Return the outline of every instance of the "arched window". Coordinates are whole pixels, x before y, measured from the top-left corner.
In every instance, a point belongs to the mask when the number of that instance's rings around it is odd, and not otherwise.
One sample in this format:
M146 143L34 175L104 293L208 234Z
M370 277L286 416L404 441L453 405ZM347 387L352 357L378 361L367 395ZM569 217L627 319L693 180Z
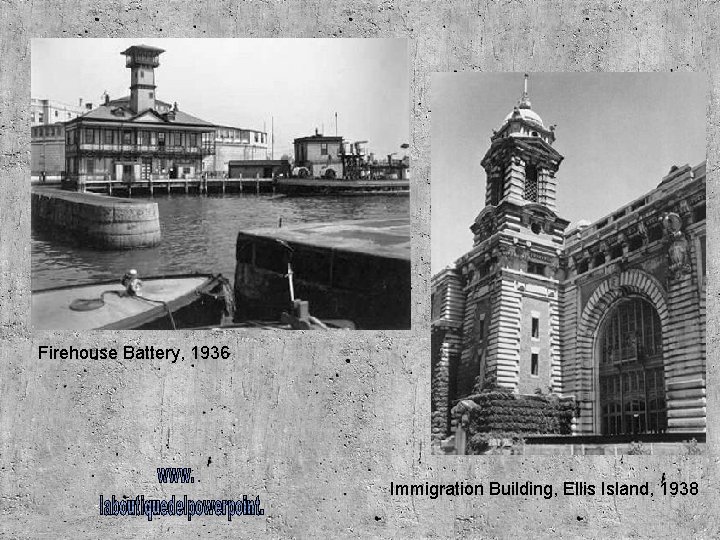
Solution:
M610 435L635 433L664 432L667 424L662 346L661 322L655 308L647 301L637 296L622 301L614 307L604 322L598 335L599 375L601 430L603 434Z
M538 202L538 174L536 166L528 164L525 168L525 174L524 199L534 202Z

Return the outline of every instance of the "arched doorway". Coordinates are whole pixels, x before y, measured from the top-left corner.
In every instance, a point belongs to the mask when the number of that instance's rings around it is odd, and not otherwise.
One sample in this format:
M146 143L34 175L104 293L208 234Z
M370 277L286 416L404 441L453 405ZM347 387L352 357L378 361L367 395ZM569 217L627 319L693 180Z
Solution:
M667 412L665 400L665 386L663 362L662 327L658 312L652 304L640 296L630 296L618 300L611 308L601 325L595 349L597 357L598 374L600 427L602 435L610 435L664 432L667 426Z

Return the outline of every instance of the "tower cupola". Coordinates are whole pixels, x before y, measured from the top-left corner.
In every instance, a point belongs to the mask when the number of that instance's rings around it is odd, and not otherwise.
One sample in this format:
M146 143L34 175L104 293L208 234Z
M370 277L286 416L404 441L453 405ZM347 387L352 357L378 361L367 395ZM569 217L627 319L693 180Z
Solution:
M154 68L159 67L159 55L166 51L162 49L144 45L135 45L120 53L126 57L126 67L131 70L130 101L130 107L136 113L155 108L155 87Z

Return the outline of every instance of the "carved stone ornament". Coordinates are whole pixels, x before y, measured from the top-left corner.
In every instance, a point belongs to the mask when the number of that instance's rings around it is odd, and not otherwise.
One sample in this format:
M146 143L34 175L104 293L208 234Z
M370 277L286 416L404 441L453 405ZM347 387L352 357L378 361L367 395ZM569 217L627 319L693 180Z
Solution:
M685 274L691 271L689 248L689 243L685 235L682 231L682 220L678 214L674 213L669 213L663 218L663 222L668 240L668 253L670 276L671 279L679 279Z
M608 279L609 283L610 289L616 289L620 287L620 274L618 273L612 273L614 274L610 275Z

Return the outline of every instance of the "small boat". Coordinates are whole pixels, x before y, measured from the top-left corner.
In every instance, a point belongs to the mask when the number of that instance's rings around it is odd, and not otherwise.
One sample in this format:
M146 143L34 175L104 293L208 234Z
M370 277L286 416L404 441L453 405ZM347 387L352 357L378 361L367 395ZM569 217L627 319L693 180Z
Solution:
M117 280L113 280L83 285L65 286L33 291L31 316L34 329L43 330L137 329L144 330L186 329L221 325L225 315L231 314L232 286L222 275L202 274L181 274L177 275L142 278L141 287L137 292L129 292L129 286Z

